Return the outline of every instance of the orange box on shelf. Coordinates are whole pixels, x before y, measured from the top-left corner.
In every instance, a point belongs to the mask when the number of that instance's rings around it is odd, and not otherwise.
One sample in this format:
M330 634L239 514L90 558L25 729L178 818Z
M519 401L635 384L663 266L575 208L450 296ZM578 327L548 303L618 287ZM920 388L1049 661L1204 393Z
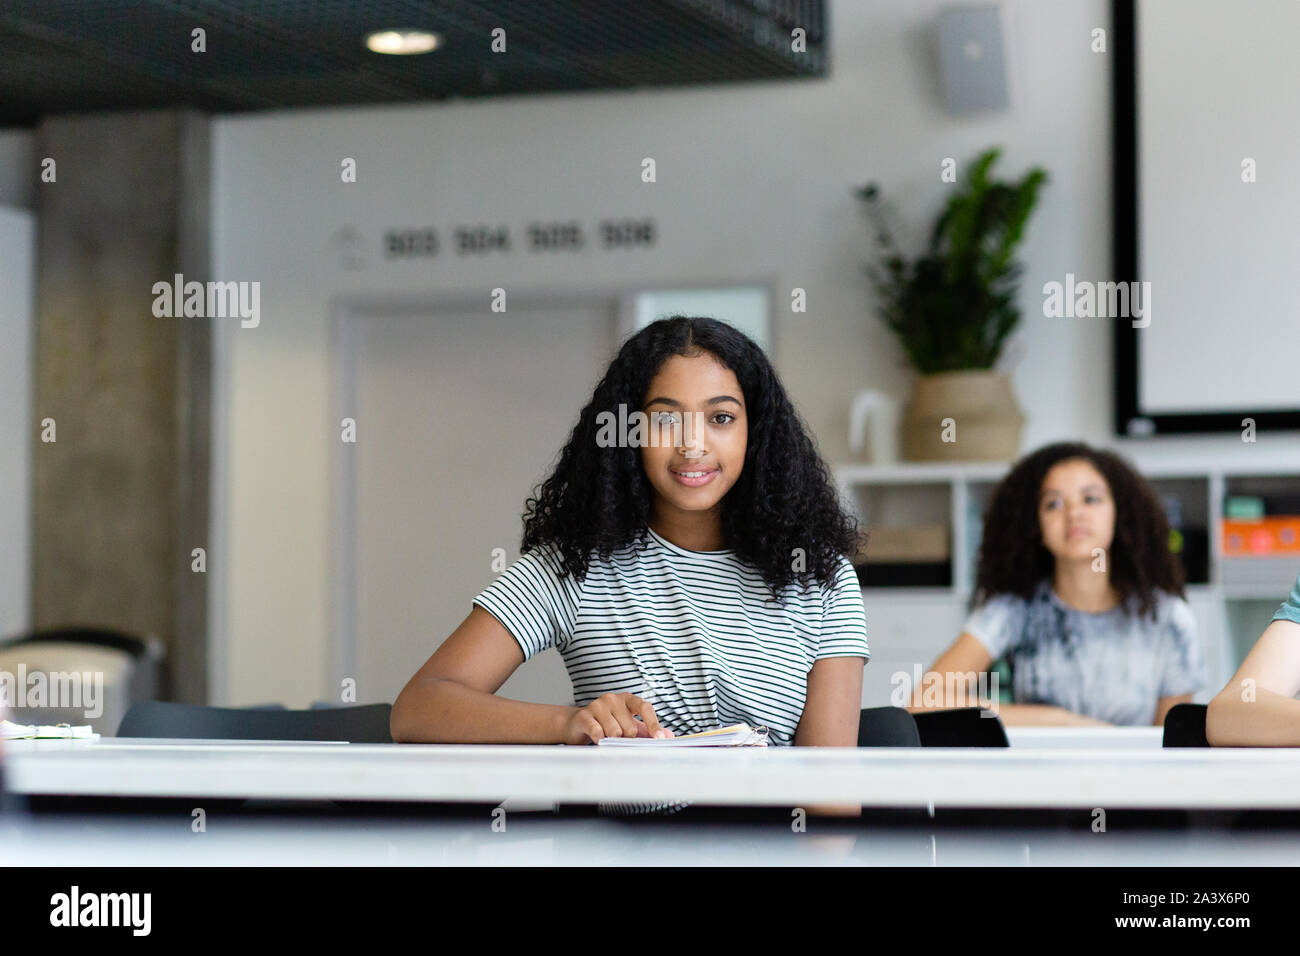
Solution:
M1223 554L1232 556L1300 554L1300 516L1267 516L1259 519L1249 520L1223 519Z

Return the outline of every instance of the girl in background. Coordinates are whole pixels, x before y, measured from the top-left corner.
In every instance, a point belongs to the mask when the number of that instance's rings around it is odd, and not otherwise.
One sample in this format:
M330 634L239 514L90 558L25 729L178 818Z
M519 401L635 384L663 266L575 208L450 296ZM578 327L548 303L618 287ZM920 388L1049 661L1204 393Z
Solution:
M1194 619L1184 597L1181 568L1169 549L1169 529L1161 504L1149 484L1117 455L1079 443L1058 443L1039 449L1016 463L994 492L985 519L972 610L957 641L932 665L933 678L956 690L961 699L945 698L945 707L975 705L974 696L964 697L963 675L986 671L994 660L1004 656L1012 667L1012 704L979 701L998 712L1007 725L1160 725L1173 705L1189 701L1206 680Z

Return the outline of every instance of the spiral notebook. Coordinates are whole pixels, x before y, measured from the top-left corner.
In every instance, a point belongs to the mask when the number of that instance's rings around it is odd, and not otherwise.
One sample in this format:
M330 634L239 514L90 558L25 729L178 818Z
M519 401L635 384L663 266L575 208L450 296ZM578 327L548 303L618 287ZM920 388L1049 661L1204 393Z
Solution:
M632 737L602 738L596 744L608 746L643 747L676 747L707 746L726 747L749 746L767 746L768 728L764 726L754 727L741 723L707 731L668 738Z

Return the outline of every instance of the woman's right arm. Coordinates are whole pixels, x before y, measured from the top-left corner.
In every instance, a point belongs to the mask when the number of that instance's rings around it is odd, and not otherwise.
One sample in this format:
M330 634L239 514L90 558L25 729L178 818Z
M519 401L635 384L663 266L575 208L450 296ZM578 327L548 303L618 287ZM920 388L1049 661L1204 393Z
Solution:
M937 659L923 678L921 703L907 708L912 713L961 707L982 706L992 710L1007 726L1109 726L1103 721L1099 721L1056 706L1036 704L1008 704L993 700L978 700L978 675L988 670L994 657L975 636L964 631L956 641ZM931 687L938 689L942 703L935 705L925 703L933 694L925 691Z
M550 744L564 743L566 725L579 707L522 702L496 696L495 692L524 661L523 651L509 632L493 615L475 604L468 616L412 677L394 703L389 728L395 742L443 743Z
M1285 620L1274 620L1267 628L1231 680L1208 705L1206 728L1207 738L1212 746L1254 746L1275 747L1300 746L1300 702L1294 699L1300 688L1300 624Z
M396 743L540 744L591 744L604 737L673 736L661 727L650 702L629 693L607 693L583 707L523 702L496 696L496 692L524 660L523 651L507 629L489 612L475 604L468 616L406 684L393 705L389 732Z

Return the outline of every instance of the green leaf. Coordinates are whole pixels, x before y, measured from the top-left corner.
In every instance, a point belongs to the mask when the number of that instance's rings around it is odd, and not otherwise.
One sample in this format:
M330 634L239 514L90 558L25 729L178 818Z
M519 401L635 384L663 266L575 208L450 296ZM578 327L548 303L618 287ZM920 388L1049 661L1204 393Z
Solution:
M880 253L876 267L869 268L881 320L897 338L911 365L922 373L994 367L1021 318L1016 303L1021 268L1014 257L1048 174L1040 168L1032 168L1017 183L994 180L990 174L1001 153L994 147L975 158L953 192L933 224L926 252L909 262L896 248L886 218L880 189L873 182L856 190L872 221Z

